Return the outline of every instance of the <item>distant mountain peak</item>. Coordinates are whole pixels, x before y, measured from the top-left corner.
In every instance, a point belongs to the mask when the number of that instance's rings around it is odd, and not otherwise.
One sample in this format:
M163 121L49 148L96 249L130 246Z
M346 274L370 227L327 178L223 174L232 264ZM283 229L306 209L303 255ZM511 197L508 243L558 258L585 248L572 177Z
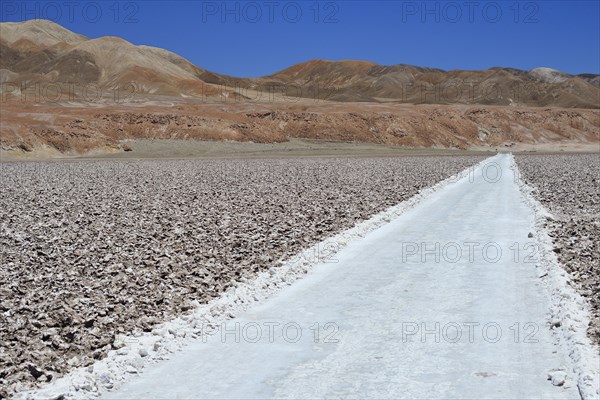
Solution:
M571 77L571 75L558 70L546 67L539 67L533 69L529 71L531 75L543 82L550 83L560 83L565 81Z
M77 43L82 41L89 40L86 36L75 33L50 20L35 19L22 22L6 22L0 23L0 36L2 40L8 43L12 43L22 39L26 39L38 45L51 45L62 42L65 43Z

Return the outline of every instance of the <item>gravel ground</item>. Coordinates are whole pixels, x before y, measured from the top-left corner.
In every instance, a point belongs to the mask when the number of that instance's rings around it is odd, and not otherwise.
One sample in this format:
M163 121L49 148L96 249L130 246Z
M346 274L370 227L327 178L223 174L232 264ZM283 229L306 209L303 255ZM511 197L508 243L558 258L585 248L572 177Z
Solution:
M0 239L2 246L2 262L0 270L0 397L54 379L75 367L88 365L101 358L115 345L116 334L151 330L154 325L209 301L230 287L233 282L251 277L257 272L276 266L300 251L390 206L407 199L421 190L480 161L482 157L406 157L402 158L252 160L205 160L34 162L0 163Z
M560 262L569 273L578 292L589 300L591 307L591 322L587 333L594 343L600 344L600 253L599 245L600 233L600 155L531 155L517 156L516 160L524 181L537 189L534 194L553 215L554 219L548 219L547 226L555 247L554 251L558 256Z

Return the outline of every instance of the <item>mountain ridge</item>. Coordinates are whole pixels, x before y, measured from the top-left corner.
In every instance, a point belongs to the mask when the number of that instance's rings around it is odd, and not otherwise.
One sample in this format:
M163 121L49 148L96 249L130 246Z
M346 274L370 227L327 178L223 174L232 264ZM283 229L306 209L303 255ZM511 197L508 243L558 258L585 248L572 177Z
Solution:
M298 63L269 75L258 78L239 78L209 71L166 49L144 45L135 45L119 37L107 36L93 39L73 32L49 20L30 20L16 23L0 23L0 81L18 86L25 84L74 83L82 85L95 84L102 88L114 89L133 83L138 93L183 97L204 97L235 96L241 100L250 99L244 94L246 90L266 91L280 90L287 96L312 98L323 95L328 100L343 102L394 102L420 104L466 104L548 106L584 108L600 108L600 75L592 74L573 75L546 67L523 70L507 67L495 67L485 70L449 70L405 64L383 65L365 60L335 60L316 59Z

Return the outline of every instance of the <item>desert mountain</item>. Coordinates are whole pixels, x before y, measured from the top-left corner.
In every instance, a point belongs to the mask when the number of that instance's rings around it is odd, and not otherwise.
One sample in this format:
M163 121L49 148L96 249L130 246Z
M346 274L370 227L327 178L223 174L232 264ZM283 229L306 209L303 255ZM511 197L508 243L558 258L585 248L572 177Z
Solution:
M537 68L530 71L498 67L480 71L468 71L458 70L446 71L403 64L384 66L364 61L336 61L315 60L296 65L265 78L282 84L295 85L304 89L309 96L316 91L328 90L331 100L344 101L396 101L412 103L517 105L598 108L600 104L600 92L598 75L589 74L574 76L548 68Z
M337 61L315 60L295 65L271 75L255 79L236 78L208 71L195 65L181 56L163 49L147 46L137 46L117 37L88 38L72 32L52 22L43 20L31 20L19 23L0 23L0 78L3 93L17 94L24 84L28 87L36 83L53 83L83 86L91 84L110 90L134 85L136 92L152 95L204 97L233 96L240 99L253 99L249 92L279 92L285 96L349 102L357 101L444 104L469 104L547 106L589 108L600 108L600 76L593 74L572 75L549 68L538 68L528 71L509 68L494 68L480 71L444 70L401 64L386 66L366 61Z
M214 94L215 89L206 85L198 76L205 72L180 56L162 49L146 46L136 46L120 38L114 37L105 37L94 39L75 34L53 22L41 20L33 20L20 23L0 23L0 80L20 88L25 82L28 88L37 83L51 83L70 84L82 88L86 85L93 84L105 89L121 88L133 83L136 91L142 93L179 96L183 94L195 95ZM6 89L14 90L13 86Z
M19 40L22 43L29 42L38 46L50 46L62 43L79 43L90 39L83 35L77 34L72 32L53 22L46 20L32 20L28 21L15 23L7 22L0 24L1 41L19 46Z

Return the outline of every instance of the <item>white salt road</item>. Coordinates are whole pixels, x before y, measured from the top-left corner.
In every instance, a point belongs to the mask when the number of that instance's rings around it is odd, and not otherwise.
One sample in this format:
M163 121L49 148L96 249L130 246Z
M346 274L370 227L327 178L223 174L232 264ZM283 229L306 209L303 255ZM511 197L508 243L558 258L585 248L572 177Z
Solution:
M305 278L220 328L221 332L189 346L168 360L150 367L116 391L105 395L107 399L329 398L552 399L580 399L579 393L571 375L563 387L553 386L547 379L549 370L569 367L568 357L554 343L545 319L549 303L537 276L534 263L526 258L534 249L528 247L528 233L533 231L533 220L514 181L509 154L489 159L487 166L431 195L411 210L338 253L336 263L323 263Z

